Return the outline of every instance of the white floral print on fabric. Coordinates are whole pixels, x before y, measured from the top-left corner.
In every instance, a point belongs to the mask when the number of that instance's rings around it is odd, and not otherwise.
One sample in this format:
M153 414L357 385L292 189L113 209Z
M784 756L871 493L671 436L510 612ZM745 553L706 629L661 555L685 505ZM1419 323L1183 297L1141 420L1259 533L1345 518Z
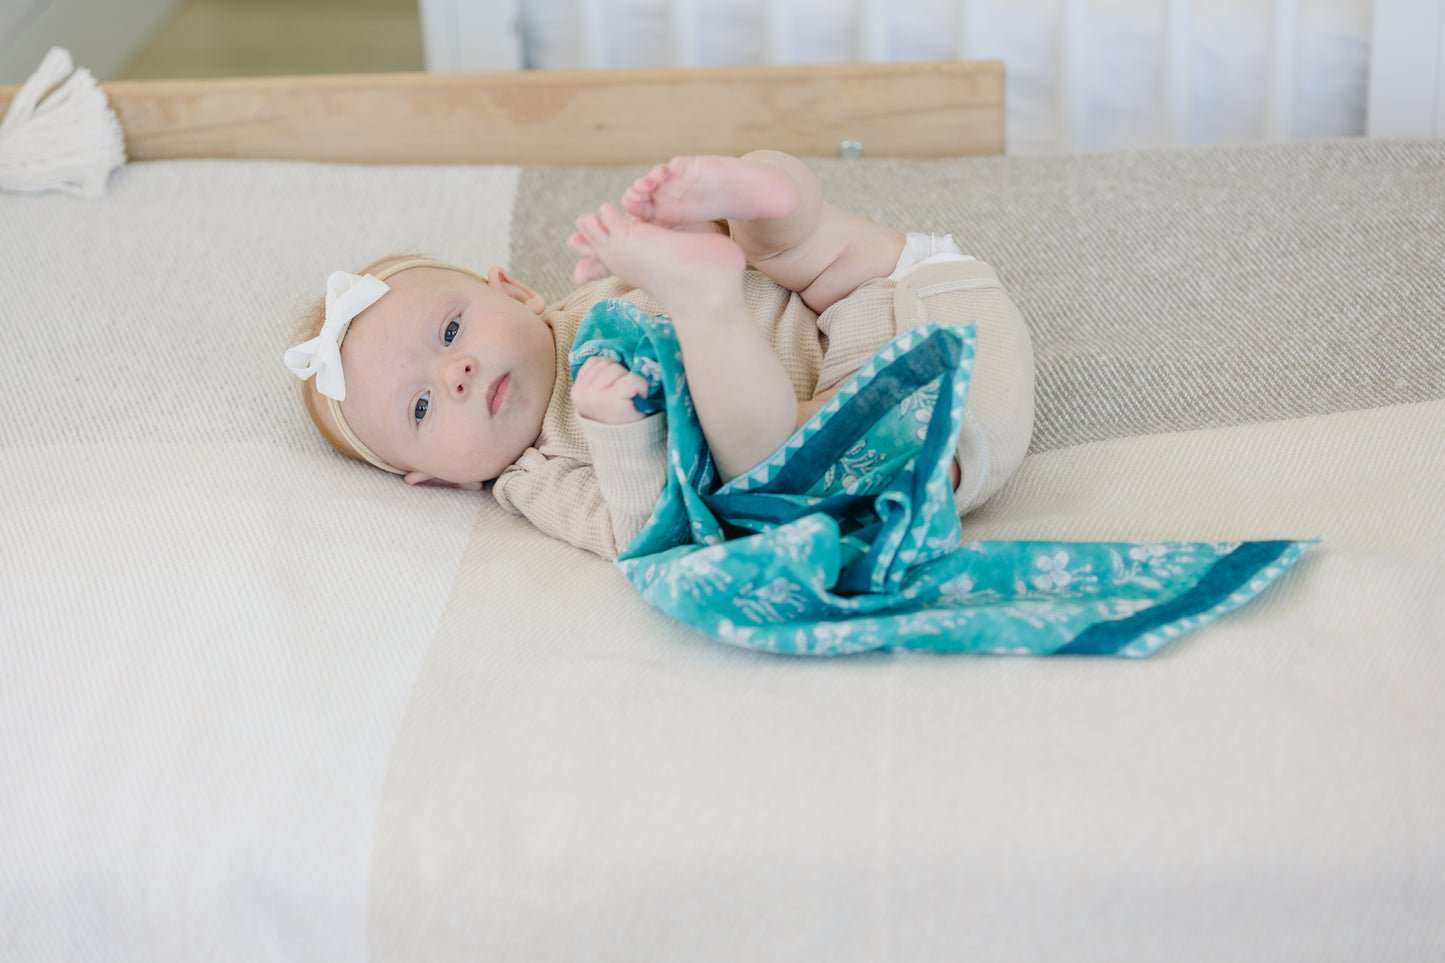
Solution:
M1096 654L1142 657L1245 603L1290 567L1315 542L1155 543L980 541L963 544L947 475L963 418L974 351L974 326L923 325L889 342L774 454L748 473L720 485L693 409L671 324L618 299L594 306L578 333L570 361L575 372L585 358L600 352L644 375L651 389L638 408L666 413L671 476L653 519L616 562L648 603L721 642L771 652L822 657L898 649L1006 654Z

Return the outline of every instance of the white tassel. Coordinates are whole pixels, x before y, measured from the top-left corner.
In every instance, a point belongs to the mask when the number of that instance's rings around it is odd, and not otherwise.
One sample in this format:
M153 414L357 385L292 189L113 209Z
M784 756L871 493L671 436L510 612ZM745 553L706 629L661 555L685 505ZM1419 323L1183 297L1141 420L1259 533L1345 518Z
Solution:
M121 125L89 70L74 68L69 52L56 46L46 54L37 70L18 91L0 125L0 190L29 193L57 190L86 197L96 197L103 193L110 172L126 162Z

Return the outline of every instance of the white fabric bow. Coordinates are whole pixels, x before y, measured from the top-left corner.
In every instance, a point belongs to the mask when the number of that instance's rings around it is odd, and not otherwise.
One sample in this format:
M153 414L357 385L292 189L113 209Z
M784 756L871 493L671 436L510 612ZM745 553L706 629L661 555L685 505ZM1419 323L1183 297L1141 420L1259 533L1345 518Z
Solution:
M348 325L359 314L389 291L389 286L370 274L359 276L336 270L329 276L327 284L325 320L319 336L286 350L284 358L286 365L302 381L315 375L317 391L338 401L344 400L346 392L339 347Z

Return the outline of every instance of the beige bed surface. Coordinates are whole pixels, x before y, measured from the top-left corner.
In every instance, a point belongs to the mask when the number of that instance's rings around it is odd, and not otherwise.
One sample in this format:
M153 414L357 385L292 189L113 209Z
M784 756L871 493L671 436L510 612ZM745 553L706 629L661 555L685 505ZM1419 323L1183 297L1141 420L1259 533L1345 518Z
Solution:
M973 537L1233 539L1323 535L1322 545L1250 606L1145 662L879 656L818 663L721 648L645 608L606 562L539 536L484 496L417 490L331 455L305 424L280 361L292 314L332 270L405 249L481 266L503 261L551 297L567 287L566 220L625 185L629 171L334 166L261 162L157 162L122 169L103 200L0 197L0 254L13 266L0 313L12 349L0 366L6 484L0 622L10 666L0 680L0 955L20 959L1175 959L1424 960L1445 955L1445 763L1433 744L1445 721L1443 441L1445 437L1445 146L1431 142L1336 142L1058 157L818 164L825 185L863 212L907 228L949 231L998 270L1035 330L1040 411L1032 456L997 499L965 524Z

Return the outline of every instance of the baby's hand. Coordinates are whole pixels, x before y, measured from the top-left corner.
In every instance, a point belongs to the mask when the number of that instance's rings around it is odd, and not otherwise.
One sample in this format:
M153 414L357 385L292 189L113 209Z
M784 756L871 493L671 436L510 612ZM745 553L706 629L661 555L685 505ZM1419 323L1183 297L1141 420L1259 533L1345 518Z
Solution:
M645 415L634 406L631 398L647 394L648 382L616 362L601 356L594 356L587 359L578 371L571 390L572 401L580 417L605 424L622 424L641 420Z

